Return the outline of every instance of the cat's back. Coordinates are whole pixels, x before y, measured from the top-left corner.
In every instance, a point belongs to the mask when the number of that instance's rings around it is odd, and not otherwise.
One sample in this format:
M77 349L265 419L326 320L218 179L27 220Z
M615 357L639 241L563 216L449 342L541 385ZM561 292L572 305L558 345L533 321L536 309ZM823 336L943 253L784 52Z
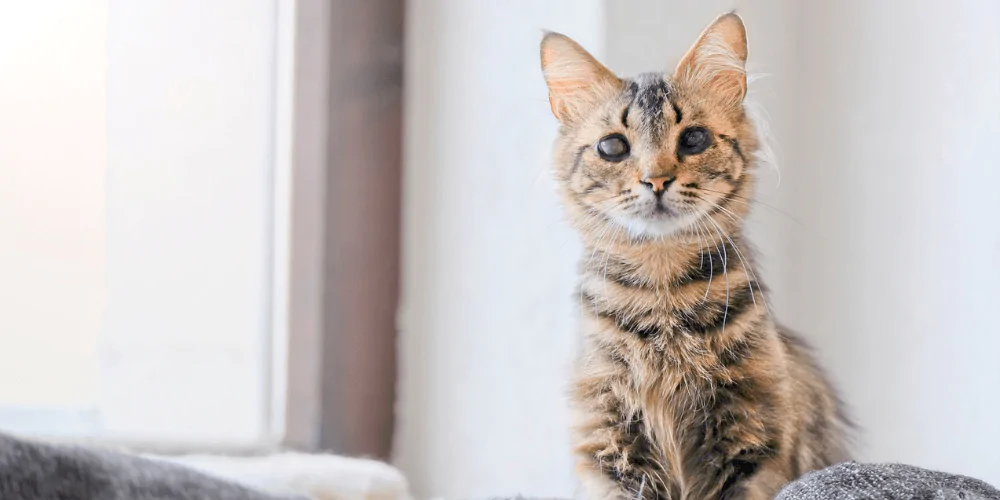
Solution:
M796 426L800 434L794 438L800 444L796 450L798 474L844 461L849 458L849 446L854 426L847 414L847 410L825 372L816 358L811 347L798 333L779 325L777 329L786 353L789 379L791 383L793 409L795 416L803 425Z

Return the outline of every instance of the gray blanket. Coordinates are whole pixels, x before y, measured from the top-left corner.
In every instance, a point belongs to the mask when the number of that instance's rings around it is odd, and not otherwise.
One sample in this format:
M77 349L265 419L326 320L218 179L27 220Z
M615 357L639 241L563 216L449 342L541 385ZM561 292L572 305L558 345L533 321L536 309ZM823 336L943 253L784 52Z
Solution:
M0 434L0 500L290 500L302 497L273 496L168 463L109 451L73 446L43 444Z
M276 496L253 490L168 463L99 449L37 443L0 434L0 500L293 500L303 500L299 497ZM775 500L959 500L1000 500L1000 491L979 480L897 464L863 464L849 462L808 474L785 487Z

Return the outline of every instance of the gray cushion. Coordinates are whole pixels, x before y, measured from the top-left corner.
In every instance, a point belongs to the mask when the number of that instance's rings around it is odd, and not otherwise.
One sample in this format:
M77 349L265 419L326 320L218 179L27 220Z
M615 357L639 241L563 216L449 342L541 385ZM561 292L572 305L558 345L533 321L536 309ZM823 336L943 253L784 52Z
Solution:
M1000 491L982 481L962 476L927 470L901 464L862 464L855 462L847 462L821 470L810 472L781 490L774 500L988 500L1000 500ZM514 497L508 500L530 500L523 497Z
M927 500L1000 500L1000 492L985 482L963 476L928 470L901 464L862 464L855 462L846 462L822 470L810 472L781 490L775 500L908 500L912 499Z
M273 496L171 464L110 451L72 446L44 444L0 434L0 499L5 500L289 500L302 497Z

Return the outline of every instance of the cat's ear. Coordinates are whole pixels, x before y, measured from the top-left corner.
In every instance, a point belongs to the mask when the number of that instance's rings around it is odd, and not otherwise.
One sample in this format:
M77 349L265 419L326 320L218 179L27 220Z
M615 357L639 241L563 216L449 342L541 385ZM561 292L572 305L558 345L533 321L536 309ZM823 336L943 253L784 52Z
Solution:
M675 71L676 79L707 90L724 104L739 105L746 94L747 84L745 65L748 56L746 31L743 21L737 14L731 12L720 16L707 27L679 63Z
M553 114L562 123L568 123L578 118L600 100L605 99L621 89L623 82L577 43L568 37L559 33L549 32L544 37L541 43L541 64L545 80L549 90L549 100Z

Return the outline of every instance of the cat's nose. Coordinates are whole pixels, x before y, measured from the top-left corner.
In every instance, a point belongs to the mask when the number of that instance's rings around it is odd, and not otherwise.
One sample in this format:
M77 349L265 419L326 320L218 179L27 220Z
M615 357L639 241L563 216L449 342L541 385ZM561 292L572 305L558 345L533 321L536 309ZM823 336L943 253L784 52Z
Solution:
M643 185L652 190L654 194L660 195L667 190L677 177L671 177L661 176L659 177L646 177L640 181Z

